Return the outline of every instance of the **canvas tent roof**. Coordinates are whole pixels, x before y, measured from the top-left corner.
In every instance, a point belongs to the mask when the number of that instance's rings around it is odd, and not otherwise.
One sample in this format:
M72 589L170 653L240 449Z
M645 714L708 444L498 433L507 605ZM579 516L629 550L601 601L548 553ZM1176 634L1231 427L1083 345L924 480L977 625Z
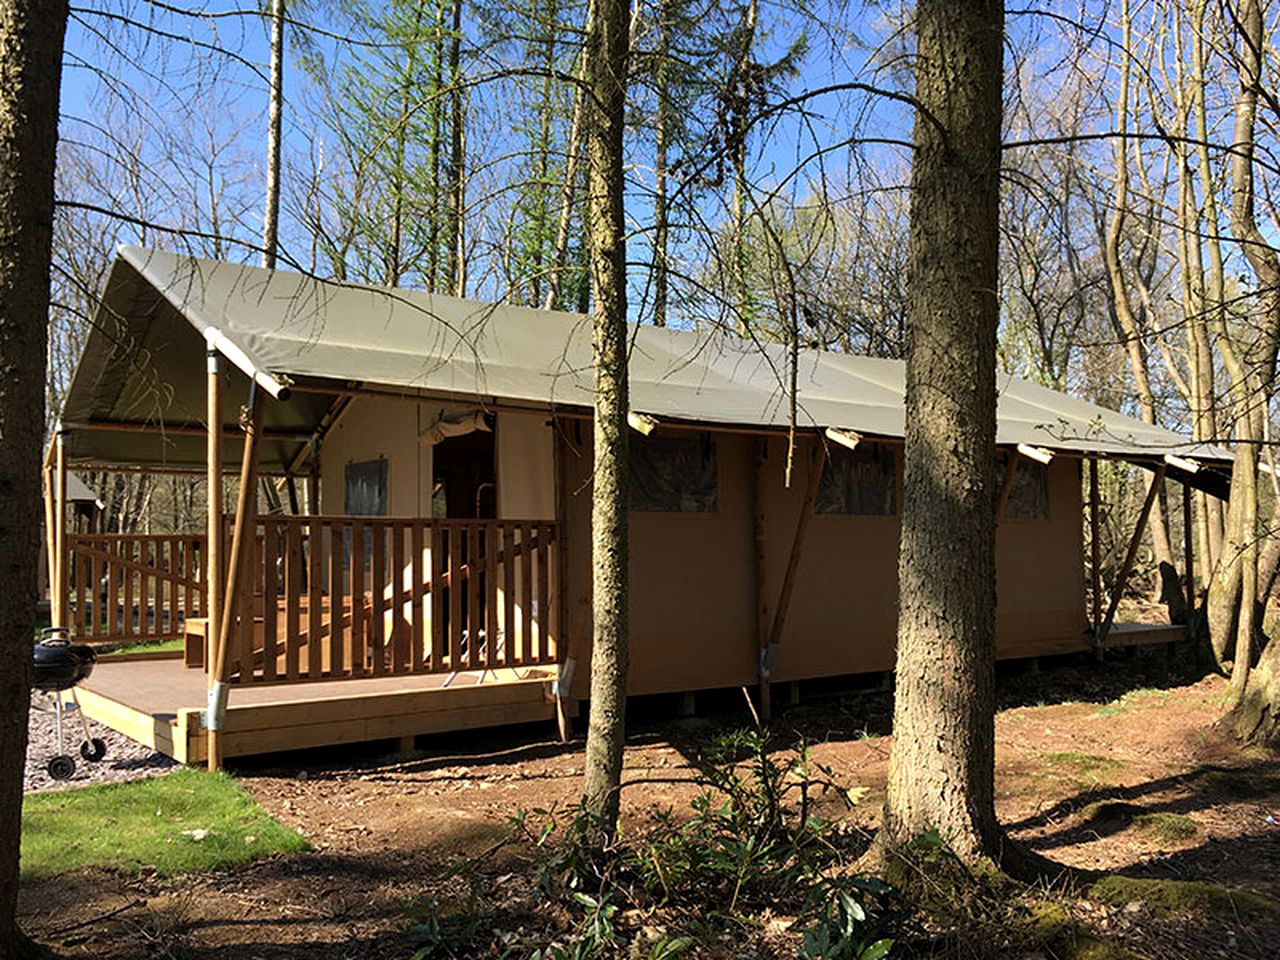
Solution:
M592 400L590 325L586 316L464 300L437 294L348 284L128 246L119 249L94 326L62 413L71 460L196 468L204 463L204 441L196 429L205 420L204 354L208 337L240 362L227 375L225 425L233 428L252 372L264 383L297 385L288 398L267 404L263 450L263 469L279 471L291 461L329 408L332 398L301 387L368 387L589 410ZM725 425L785 427L789 416L785 387L786 348L754 343L721 333L632 326L630 365L632 409L661 419ZM1168 453L1228 465L1230 453L1040 386L1001 375L997 441L1149 461ZM903 363L804 349L798 372L798 422L802 427L835 428L884 437L903 436Z

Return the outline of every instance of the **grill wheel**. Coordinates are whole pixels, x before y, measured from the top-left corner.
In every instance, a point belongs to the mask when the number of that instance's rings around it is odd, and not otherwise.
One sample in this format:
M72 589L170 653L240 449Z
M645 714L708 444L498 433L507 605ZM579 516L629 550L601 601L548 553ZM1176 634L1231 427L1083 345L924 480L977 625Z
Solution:
M74 759L68 755L59 755L52 758L48 763L46 769L50 777L55 780L66 780L71 778L74 774L76 766Z

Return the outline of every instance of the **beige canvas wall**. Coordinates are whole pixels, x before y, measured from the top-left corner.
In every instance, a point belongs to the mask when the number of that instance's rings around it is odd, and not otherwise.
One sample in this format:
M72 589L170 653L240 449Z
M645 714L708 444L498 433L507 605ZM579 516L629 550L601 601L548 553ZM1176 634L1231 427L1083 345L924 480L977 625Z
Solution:
M345 470L348 463L385 458L388 462L388 515L402 517L430 516L431 450L418 442L419 435L435 419L436 407L420 402L378 397L359 397L353 400L326 435L320 451L321 509L327 516L344 514Z
M496 462L498 518L503 519L536 520L555 520L554 434L547 413L504 412L497 414L496 437Z
M631 514L631 693L648 693L754 683L757 645L754 587L752 489L754 439L738 434L717 434L720 509L714 514ZM810 523L773 677L784 680L891 669L896 626L898 517L817 515ZM1001 655L1031 655L1050 641L1083 636L1085 616L1079 462L1058 458L1049 469L1050 516L1045 520L1003 520L998 530L998 648ZM575 676L574 695L586 697L590 626L590 427L584 424L579 444L570 444L564 472L569 483L566 531L570 539L570 639L581 666ZM790 552L807 479L803 450L790 489L784 487L785 439L768 441L764 474L767 621L772 616Z

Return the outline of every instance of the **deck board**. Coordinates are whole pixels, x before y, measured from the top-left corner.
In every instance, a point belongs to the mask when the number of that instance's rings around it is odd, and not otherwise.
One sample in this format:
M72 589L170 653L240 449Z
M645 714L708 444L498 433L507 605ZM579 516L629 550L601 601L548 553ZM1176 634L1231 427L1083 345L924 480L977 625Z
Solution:
M233 686L229 699L226 724L227 757L422 734L555 719L555 707L546 690L553 672L538 670L458 673L446 687L447 675L405 675L272 686ZM81 688L81 703L87 716L183 762L198 762L204 755L206 736L198 718L207 698L205 673L171 660L101 662Z

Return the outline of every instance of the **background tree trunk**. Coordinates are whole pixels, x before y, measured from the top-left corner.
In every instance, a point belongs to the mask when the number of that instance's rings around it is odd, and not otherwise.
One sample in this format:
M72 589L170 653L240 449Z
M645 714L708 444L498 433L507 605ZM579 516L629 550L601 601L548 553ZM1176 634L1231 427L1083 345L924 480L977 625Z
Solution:
M997 489L995 459L997 288L1000 142L1002 113L1003 7L1001 0L924 0L918 6L917 113L911 191L904 493L899 561L899 613L894 730L880 848L889 856L919 835L935 828L964 860L997 854L1001 837L994 810L995 512Z
M45 418L34 413L44 409L55 162L62 49L68 11L66 0L0 0L0 436L4 451L0 458L0 629L0 960L23 956L28 949L16 925L22 799L32 667L31 640L34 634L40 516L40 464Z
M591 697L583 796L585 810L595 816L606 836L612 835L618 818L628 663L628 402L623 145L629 20L626 0L595 0L586 49L589 120L586 133L588 242L593 293L593 336L595 379L593 509L592 513L593 641L591 660Z
M264 268L274 269L276 265L279 227L281 152L281 133L283 102L283 82L284 28L286 13L285 0L272 0L270 15L270 74L265 205L261 263Z

